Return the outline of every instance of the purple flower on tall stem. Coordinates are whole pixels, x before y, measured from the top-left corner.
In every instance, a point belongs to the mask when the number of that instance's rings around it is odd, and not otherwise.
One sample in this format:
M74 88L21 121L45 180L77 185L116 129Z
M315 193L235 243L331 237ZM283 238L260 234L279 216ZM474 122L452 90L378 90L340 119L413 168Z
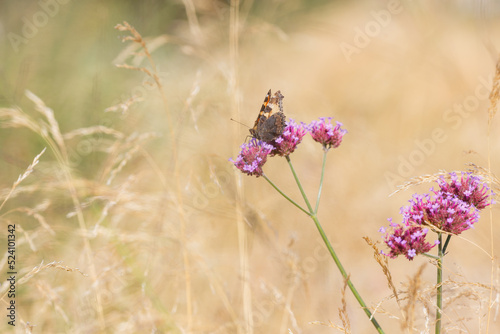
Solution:
M389 219L392 230L386 233L386 229L382 227L379 231L386 234L384 236L384 241L391 251L387 254L382 251L382 254L386 255L392 258L395 258L399 255L403 255L409 260L413 260L414 257L419 254L425 253L432 249L437 243L433 245L426 241L425 239L429 230L430 229L415 225L400 224L400 225L392 223L392 219Z
M306 127L304 123L298 124L291 118L287 123L287 125L284 129L282 134L270 143L274 146L274 150L271 152L271 156L277 155L282 156L287 156L294 152L296 148L301 142L303 138L307 132Z
M472 228L474 223L478 222L479 214L477 208L463 201L457 197L437 191L433 191L435 196L431 196L430 194L420 195L415 194L410 201L410 205L402 209L403 219L404 224L428 225L433 226L440 230L457 235L468 229Z
M323 149L327 151L331 148L337 148L341 144L343 137L348 131L340 128L343 124L337 121L335 126L331 123L332 117L320 117L319 120L313 121L308 125L308 129L313 139L323 145Z
M265 142L253 139L248 143L246 143L241 146L241 151L236 160L230 159L228 160L234 163L234 165L244 173L248 175L254 175L258 177L263 175L262 167L267 162L267 157L275 147Z
M486 184L482 182L480 177L469 172L467 173L461 173L460 181L455 171L450 174L451 180L449 184L442 175L437 181L440 187L441 192L457 197L463 201L475 206L476 208L480 210L491 204L488 200L490 189Z
M403 254L410 259L419 252L419 248L415 246L410 246L411 242L418 242L423 243L420 249L424 250L428 247L423 240L413 239L408 239L408 235L415 236L416 231L421 230L426 234L428 229L423 229L425 225L440 235L443 231L452 235L457 235L473 227L479 219L479 211L492 203L489 199L490 193L489 187L481 181L480 177L472 175L472 173L462 173L460 181L456 173L450 173L450 180L449 184L444 177L438 178L439 190L430 189L430 193L422 195L414 194L408 206L401 208L401 212L404 221L398 225L391 222L392 232L385 235L384 241L391 250L388 256L393 257ZM380 229L385 232L384 228Z

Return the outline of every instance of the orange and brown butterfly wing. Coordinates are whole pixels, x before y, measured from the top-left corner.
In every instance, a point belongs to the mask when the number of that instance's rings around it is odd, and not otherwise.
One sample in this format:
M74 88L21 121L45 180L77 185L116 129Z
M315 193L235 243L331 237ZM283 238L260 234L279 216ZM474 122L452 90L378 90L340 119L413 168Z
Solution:
M281 112L273 114L267 119L263 120L259 123L258 132L260 139L266 142L270 142L280 136L283 132L284 126L285 128L286 119L285 115Z
M283 99L284 97L279 90L271 97L271 90L269 90L253 127L250 131L251 134L254 138L268 142L272 141L277 137L282 134L286 122L286 118L283 112Z
M254 124L253 128L250 129L250 134L251 132L252 137L259 139L258 132L257 132L259 124L265 112L267 106L271 98L271 90L270 88L266 96L262 105L258 116Z

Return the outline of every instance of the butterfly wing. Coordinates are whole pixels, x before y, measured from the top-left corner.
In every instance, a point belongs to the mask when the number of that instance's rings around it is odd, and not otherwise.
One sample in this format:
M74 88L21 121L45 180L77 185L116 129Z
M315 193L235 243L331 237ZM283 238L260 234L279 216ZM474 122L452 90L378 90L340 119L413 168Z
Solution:
M286 121L286 117L282 112L278 112L265 119L261 119L258 128L258 132L260 139L266 142L269 142L275 139L282 134Z
M249 129L251 134L254 138L260 139L258 135L258 129L259 125L263 119L263 116L264 120L268 117L264 116L264 115L267 109L266 109L271 98L271 90L270 88L266 96L262 105L258 116L254 124L253 128Z
M251 134L254 138L268 142L272 141L277 137L282 134L284 126L286 122L286 118L283 112L283 99L284 97L279 90L271 97L271 90L269 90L253 127L250 131Z

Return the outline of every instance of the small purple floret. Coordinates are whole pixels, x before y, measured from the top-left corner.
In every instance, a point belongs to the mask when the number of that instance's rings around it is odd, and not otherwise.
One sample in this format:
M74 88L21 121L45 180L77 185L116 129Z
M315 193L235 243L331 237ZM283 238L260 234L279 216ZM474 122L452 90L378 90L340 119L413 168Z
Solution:
M262 167L267 162L267 157L271 152L275 148L269 144L262 141L257 141L256 139L252 139L249 143L246 143L241 146L241 151L236 160L229 159L234 165L244 173L248 175L253 175L258 177L263 175Z
M340 128L343 124L337 121L335 126L331 123L332 117L320 117L319 120L313 121L308 125L308 129L313 139L317 142L321 143L325 151L327 151L331 148L337 148L341 144L343 137L348 131Z
M303 123L298 124L291 118L287 123L287 124L282 133L278 138L271 142L275 149L271 152L271 156L277 155L282 156L287 156L294 152L297 147L301 142L303 138L307 132L306 125Z
M435 230L457 235L473 227L479 221L479 211L492 203L490 199L491 192L489 187L481 181L481 178L470 173L462 173L460 179L456 173L450 173L450 182L446 181L444 177L438 178L439 190L430 189L430 193L424 194L414 194L409 201L410 205L401 208L400 212L404 220L399 224L394 223L389 219L391 229L379 229L384 235L384 241L390 250L389 254L384 254L392 258L403 255L411 261L416 255L427 252L440 242L436 241L433 245L424 240L429 230L423 226L435 227Z

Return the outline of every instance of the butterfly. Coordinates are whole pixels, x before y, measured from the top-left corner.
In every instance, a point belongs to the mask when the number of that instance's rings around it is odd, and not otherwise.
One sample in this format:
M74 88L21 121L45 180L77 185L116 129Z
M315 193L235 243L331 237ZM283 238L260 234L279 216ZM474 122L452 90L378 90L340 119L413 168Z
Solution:
M265 98L257 118L253 127L249 130L252 137L266 142L270 142L282 134L286 122L286 118L283 112L283 103L282 101L284 97L280 91L276 91L271 98L271 88Z

